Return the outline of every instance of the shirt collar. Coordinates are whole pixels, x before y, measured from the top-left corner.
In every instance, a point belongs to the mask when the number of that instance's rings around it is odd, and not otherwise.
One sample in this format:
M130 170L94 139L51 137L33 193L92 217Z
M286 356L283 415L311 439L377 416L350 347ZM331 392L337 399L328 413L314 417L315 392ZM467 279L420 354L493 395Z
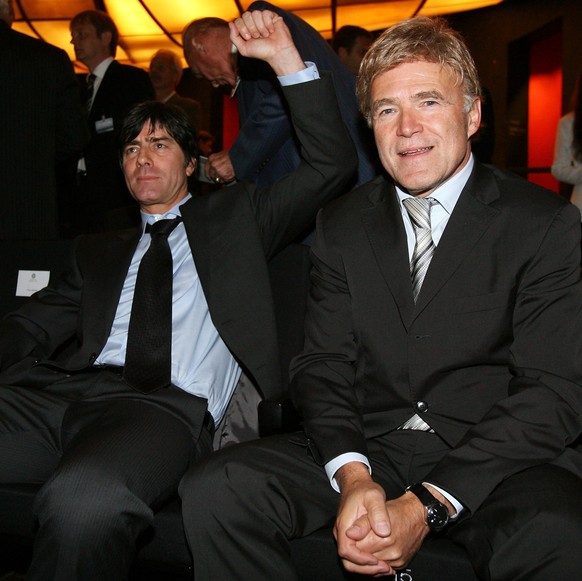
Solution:
M97 78L101 79L103 78L108 68L113 61L113 57L107 57L90 73L94 74Z
M152 224L162 219L173 219L177 217L181 216L180 206L185 203L193 196L189 193L186 197L165 213L163 214L152 214L141 211L141 218L142 222L141 226L142 230L142 236L145 231L145 228L148 223Z
M439 203L450 216L459 198L461 193L467 182L474 166L474 158L472 154L465 166L456 174L433 191L429 197L438 201ZM412 196L396 186L396 191L401 205L403 200Z

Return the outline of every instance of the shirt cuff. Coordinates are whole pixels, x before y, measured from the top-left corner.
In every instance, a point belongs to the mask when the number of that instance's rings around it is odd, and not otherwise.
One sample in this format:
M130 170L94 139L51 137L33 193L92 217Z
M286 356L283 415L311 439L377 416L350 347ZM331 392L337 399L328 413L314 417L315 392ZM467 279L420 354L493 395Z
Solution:
M282 86L287 86L311 81L319 79L320 77L317 67L314 62L305 61L306 68L291 74L277 77Z
M456 512L455 515L449 516L450 520L456 520L464 510L464 506L454 497L449 493L441 488L429 482L423 482L423 484L427 484L443 495L451 504L455 508Z
M370 464L368 460L364 455L357 453L345 453L336 457L324 465L325 470L332 487L336 492L341 492L334 476L341 467L351 462L360 462L367 466L369 472L372 472Z

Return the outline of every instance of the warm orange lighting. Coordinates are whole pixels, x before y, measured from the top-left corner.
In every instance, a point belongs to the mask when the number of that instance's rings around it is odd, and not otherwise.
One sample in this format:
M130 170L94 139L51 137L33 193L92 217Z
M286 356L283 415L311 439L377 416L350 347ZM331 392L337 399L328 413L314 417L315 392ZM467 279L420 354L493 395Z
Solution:
M120 45L117 56L119 61L127 61L146 68L154 52L160 48L172 49L181 55L181 33L185 25L195 18L210 16L218 16L228 20L236 18L239 14L235 0L105 0L104 5L118 26L120 33ZM69 21L77 12L93 8L94 3L88 0L20 0L22 13L17 5L15 29L30 35L39 37L66 50L73 60L74 54L70 45ZM338 0L336 11L336 28L349 24L359 25L371 31L381 30L416 13L423 0L388 0L384 1ZM333 30L331 0L277 0L277 5L296 14L308 22L326 38L331 38ZM498 4L503 0L427 0L418 14L427 15L448 14ZM243 0L239 3L245 10L253 0ZM79 71L83 68L81 64L75 63Z

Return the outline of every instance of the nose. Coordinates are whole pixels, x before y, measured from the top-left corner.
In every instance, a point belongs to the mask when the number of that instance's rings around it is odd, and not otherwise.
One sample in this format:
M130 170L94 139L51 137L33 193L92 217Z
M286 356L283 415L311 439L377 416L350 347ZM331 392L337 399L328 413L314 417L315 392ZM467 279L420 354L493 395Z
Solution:
M148 152L147 148L141 148L139 154L136 159L137 166L139 167L146 166L150 166L151 164L151 159Z
M397 129L399 136L410 137L423 129L418 115L413 108L403 108L400 113L399 123Z

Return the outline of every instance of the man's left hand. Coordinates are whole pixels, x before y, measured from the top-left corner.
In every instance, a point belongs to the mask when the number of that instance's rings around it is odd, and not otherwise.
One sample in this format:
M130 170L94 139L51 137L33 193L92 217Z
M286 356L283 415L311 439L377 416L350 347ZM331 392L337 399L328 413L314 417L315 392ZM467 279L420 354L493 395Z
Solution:
M382 537L375 534L370 525L367 515L364 515L354 522L351 528L346 531L346 536L355 541L358 548L367 553L371 553L380 560L388 564L394 569L400 569L406 567L419 549L424 539L429 534L429 527L425 523L425 508L415 495L408 493L385 503L390 518L391 526L390 536Z
M235 171L228 151L224 150L210 155L205 169L207 177L211 180L217 183L229 183L235 179Z

